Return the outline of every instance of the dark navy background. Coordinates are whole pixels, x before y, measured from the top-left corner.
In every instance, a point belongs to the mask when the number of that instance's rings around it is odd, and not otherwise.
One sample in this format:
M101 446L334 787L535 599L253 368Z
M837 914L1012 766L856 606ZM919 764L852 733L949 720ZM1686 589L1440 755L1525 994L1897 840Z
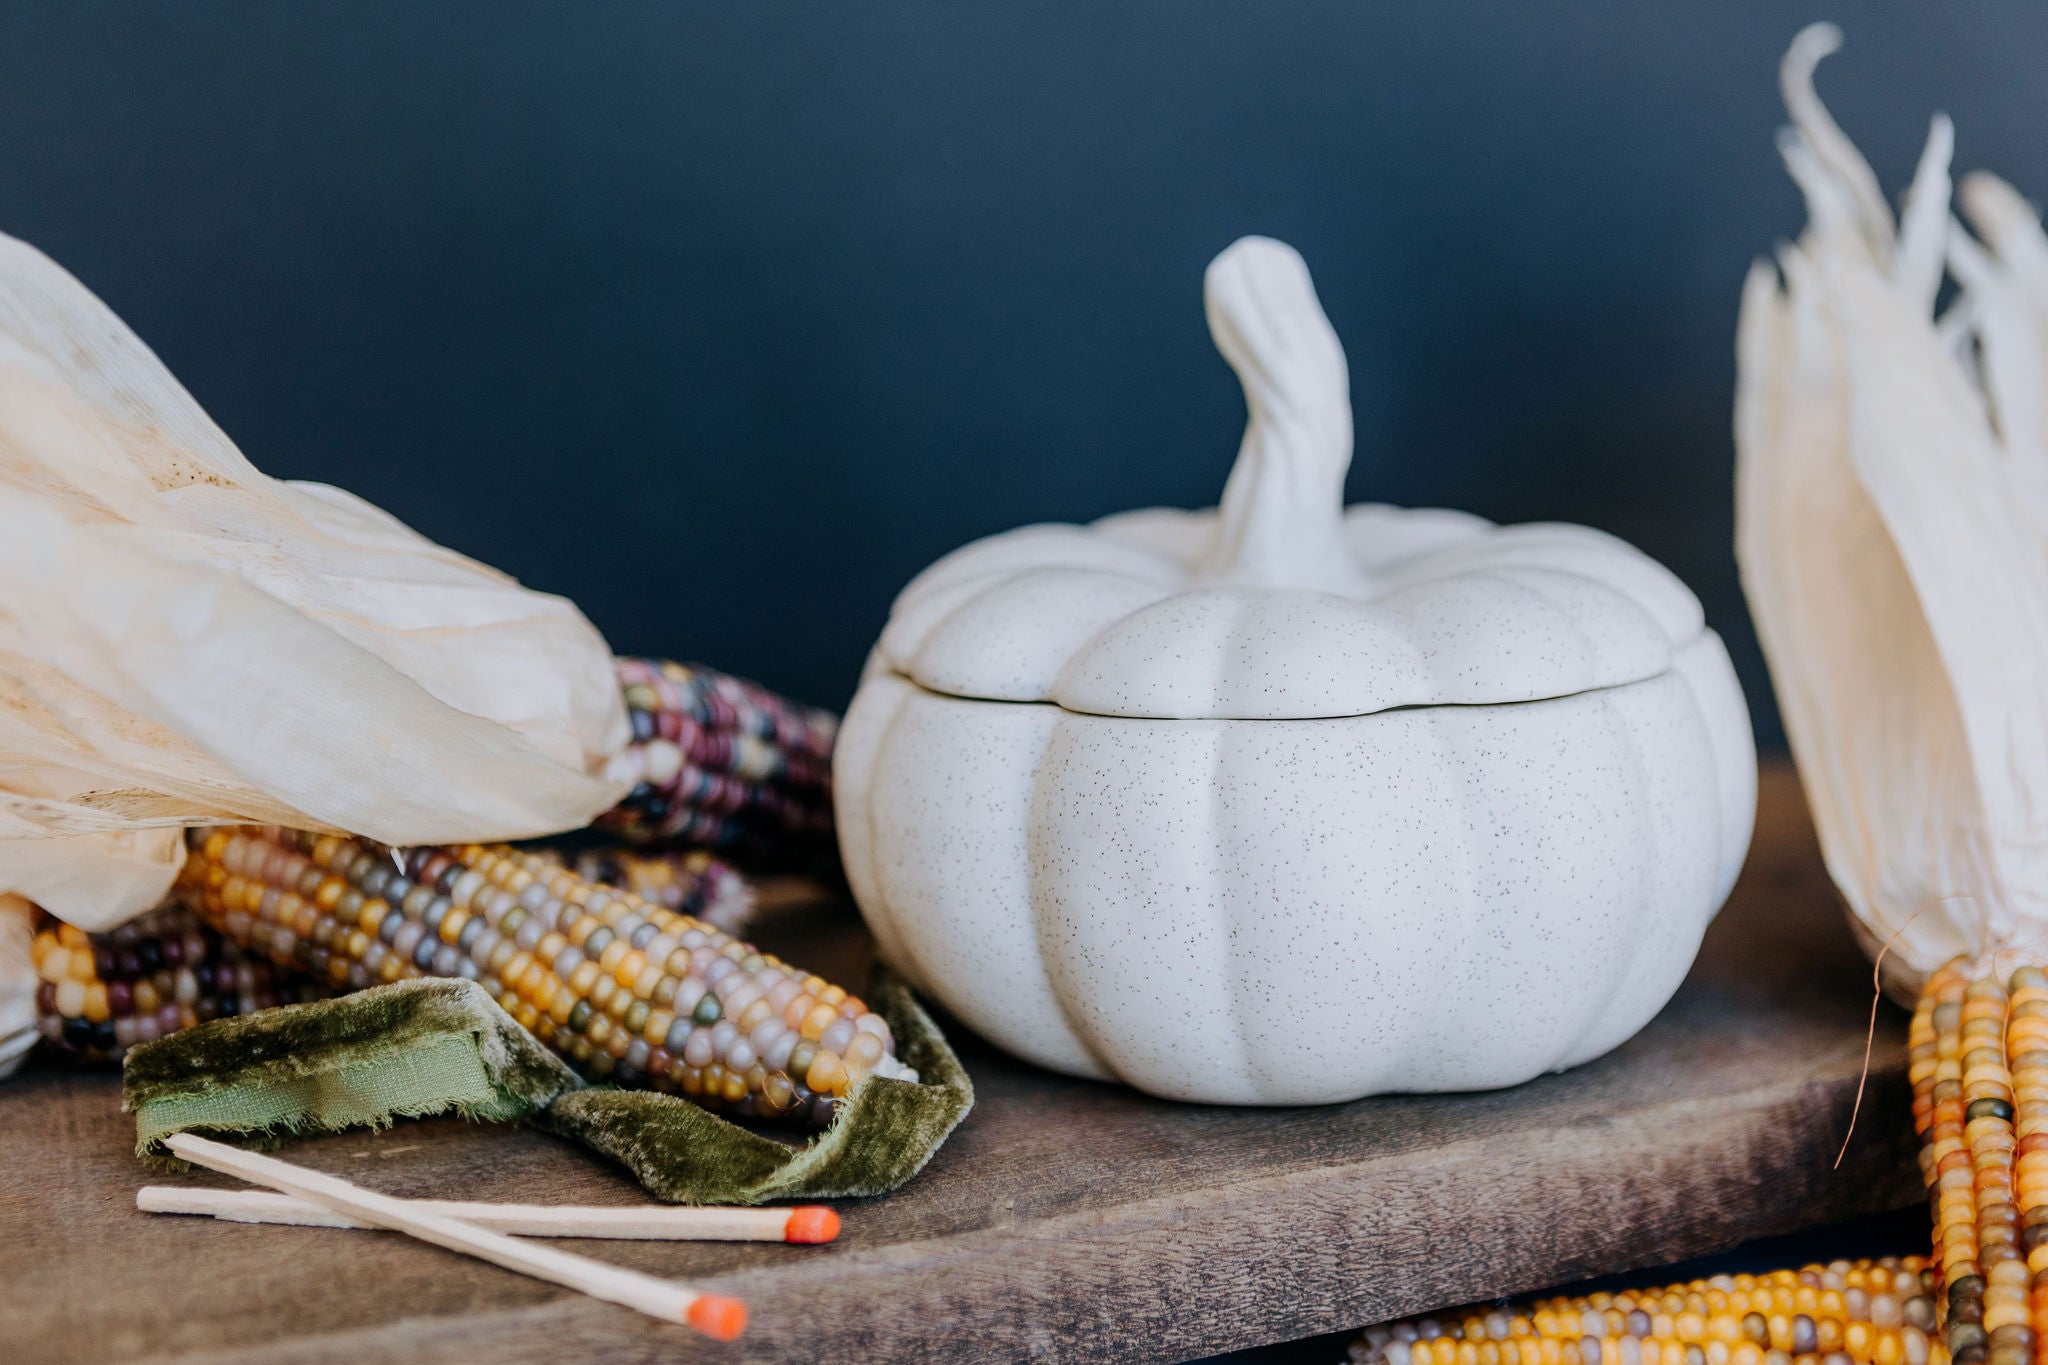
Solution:
M2048 193L2048 9L2035 4L1499 3L564 4L10 4L0 9L0 227L47 249L120 311L267 471L346 484L444 541L581 603L618 649L702 658L826 704L842 704L894 590L927 561L968 538L1032 519L1081 519L1140 504L1213 502L1237 441L1242 402L1201 325L1200 269L1237 234L1264 231L1301 247L1352 358L1359 442L1352 496L1466 507L1499 519L1580 519L1630 537L1687 578L1733 646L1770 742L1778 737L1730 556L1732 333L1742 271L1803 218L1773 149L1778 55L1807 18L1839 17L1850 46L1823 69L1822 92L1896 192L1935 108L1957 117L1960 167L1993 166L2030 192Z

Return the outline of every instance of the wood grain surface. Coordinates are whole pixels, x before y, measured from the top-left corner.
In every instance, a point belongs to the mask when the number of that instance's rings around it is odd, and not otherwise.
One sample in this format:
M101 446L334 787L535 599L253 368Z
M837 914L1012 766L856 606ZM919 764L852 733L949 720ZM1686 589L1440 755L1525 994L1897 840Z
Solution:
M979 1106L919 1179L889 1198L839 1203L845 1230L833 1245L581 1243L579 1251L744 1296L753 1310L748 1335L726 1346L390 1233L234 1224L136 1212L134 1192L153 1178L135 1162L114 1076L38 1067L0 1088L0 1334L6 1363L136 1359L311 1361L1169 1361L1353 1327L1395 1315L1703 1254L1752 1238L1917 1202L1900 1012L1883 1007L1862 1117L1841 1169L1833 1169L1862 1065L1870 984L1819 862L1795 780L1779 768L1766 773L1756 847L1743 879L1679 997L1641 1035L1606 1059L1508 1091L1457 1097L1392 1097L1312 1110L1230 1109L1177 1105L1024 1068L950 1028L978 1087ZM287 1157L395 1195L536 1202L635 1203L638 1187L599 1157L525 1129L433 1121L292 1144ZM866 942L843 907L813 904L784 911L762 940L845 981Z

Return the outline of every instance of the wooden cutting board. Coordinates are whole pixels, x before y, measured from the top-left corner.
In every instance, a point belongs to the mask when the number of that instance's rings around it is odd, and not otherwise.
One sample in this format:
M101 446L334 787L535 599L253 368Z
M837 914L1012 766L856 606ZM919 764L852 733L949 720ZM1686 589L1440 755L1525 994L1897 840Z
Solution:
M42 1067L0 1086L0 1331L10 1364L168 1356L206 1360L663 1361L1169 1361L1360 1326L1395 1316L1703 1254L1741 1241L1918 1202L1900 1011L1882 1008L1862 1117L1841 1169L1834 1169L1863 1060L1871 981L1822 869L1795 778L1783 766L1766 771L1752 861L1682 993L1639 1037L1602 1061L1508 1091L1458 1097L1388 1098L1312 1110L1240 1110L1184 1106L1025 1068L951 1029L978 1088L978 1107L920 1177L892 1197L842 1203L844 1233L828 1248L581 1242L574 1249L744 1296L753 1310L748 1335L728 1346L389 1233L238 1225L135 1212L133 1193L144 1182L113 1076ZM398 1195L552 1202L636 1202L639 1188L600 1158L529 1130L435 1121L292 1144L290 1158ZM839 980L856 976L866 940L845 907L813 901L774 914L762 941Z

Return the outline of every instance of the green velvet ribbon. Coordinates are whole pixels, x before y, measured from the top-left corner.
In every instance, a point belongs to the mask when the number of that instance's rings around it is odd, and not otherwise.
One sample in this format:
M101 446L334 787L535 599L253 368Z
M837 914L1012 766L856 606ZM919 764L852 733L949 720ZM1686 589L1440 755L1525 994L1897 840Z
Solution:
M917 1083L872 1075L855 1085L828 1129L801 1147L761 1135L676 1096L590 1085L503 1011L483 988L465 980L415 979L331 999L203 1024L130 1049L125 1063L123 1108L136 1116L139 1157L171 1163L162 1141L173 1133L194 1131L252 1145L274 1145L291 1135L387 1125L400 1117L452 1114L483 1121L524 1121L579 1141L625 1165L656 1198L677 1203L753 1204L776 1198L826 1198L882 1194L912 1179L969 1111L972 1084L936 1025L901 981L883 974L868 998L891 1026L900 1059L920 1073Z

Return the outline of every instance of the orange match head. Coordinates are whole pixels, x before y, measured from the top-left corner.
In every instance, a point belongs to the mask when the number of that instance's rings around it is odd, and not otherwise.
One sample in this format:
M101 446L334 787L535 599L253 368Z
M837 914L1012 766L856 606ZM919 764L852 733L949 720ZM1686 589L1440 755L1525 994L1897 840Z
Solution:
M785 1242L790 1243L813 1244L830 1242L835 1239L840 1227L840 1218L833 1209L823 1206L802 1206L791 1210L785 1226Z
M701 1296L691 1303L686 1315L688 1324L705 1335L720 1341L731 1341L743 1332L747 1319L747 1308L741 1300L727 1296L714 1294Z

